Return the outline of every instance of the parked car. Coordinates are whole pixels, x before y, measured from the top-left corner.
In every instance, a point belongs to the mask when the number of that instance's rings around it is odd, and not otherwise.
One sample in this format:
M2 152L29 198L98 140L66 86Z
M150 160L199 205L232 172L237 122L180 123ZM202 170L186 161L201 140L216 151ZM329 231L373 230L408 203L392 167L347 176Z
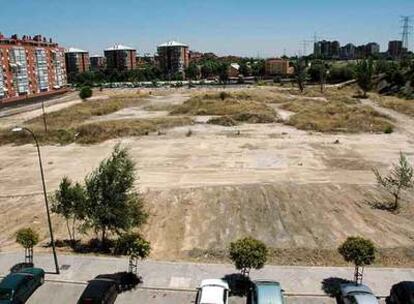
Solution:
M44 279L45 273L43 269L37 268L26 268L17 272L13 272L8 275L1 281L0 286L0 304L18 304L25 303L38 287L44 283Z
M203 280L200 285L197 295L196 304L228 304L229 292L229 288L228 283L223 280L219 279L209 279L207 280Z
M118 285L116 281L112 279L106 278L96 278L89 281L87 286L83 292L77 303L80 304L111 304L115 303L115 301L118 295Z
M391 304L414 304L414 282L410 281L404 281L397 284L393 285L391 290L389 299Z
M278 282L265 280L258 280L253 282L253 287L249 295L251 304L283 304L284 302L283 294L283 290Z
M370 288L362 284L358 285L351 283L346 284L340 284L341 295L340 295L342 303L347 304L379 304L377 299Z

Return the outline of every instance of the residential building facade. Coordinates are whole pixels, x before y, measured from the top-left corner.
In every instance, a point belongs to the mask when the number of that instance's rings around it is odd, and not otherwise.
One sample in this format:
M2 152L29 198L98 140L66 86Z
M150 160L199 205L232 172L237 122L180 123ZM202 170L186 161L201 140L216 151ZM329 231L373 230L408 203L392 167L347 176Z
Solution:
M291 75L295 72L294 71L293 67L291 67L289 60L282 59L278 58L270 58L265 61L265 72L266 76L278 76L276 75L284 76Z
M57 44L39 35L33 37L27 36L23 36L20 40L16 34L8 38L0 34L0 103L10 102L37 96L53 94L63 90L67 84L64 50Z
M185 44L175 41L169 41L158 46L157 51L158 51L159 65L164 77L169 78L173 78L180 74L184 79L185 75L185 70L189 65L189 46Z
M94 56L90 56L90 69L94 71L103 70L105 69L105 57L100 55L92 55Z
M394 58L399 58L402 56L403 52L403 42L400 40L396 40L392 41L389 41L388 46L388 55Z
M68 76L74 74L85 72L90 70L90 63L89 54L87 51L75 48L70 48L66 50L65 51L65 56L66 68Z
M136 50L130 47L116 44L112 47L108 48L104 50L104 54L106 62L106 68L109 70L117 70L119 71L132 70L136 68Z
M337 41L333 41L321 40L323 41L319 41L314 44L314 56L318 58L339 58L340 52L340 43Z

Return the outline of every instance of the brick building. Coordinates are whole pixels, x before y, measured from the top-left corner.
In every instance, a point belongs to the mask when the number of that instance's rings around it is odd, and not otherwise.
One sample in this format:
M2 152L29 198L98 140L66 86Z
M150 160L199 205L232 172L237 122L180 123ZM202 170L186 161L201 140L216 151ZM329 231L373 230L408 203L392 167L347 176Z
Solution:
M396 40L392 41L389 41L388 46L388 55L392 57L393 58L400 58L403 53L403 42L400 40Z
M39 35L32 37L28 36L24 36L20 39L15 35L8 38L0 34L0 103L10 102L37 96L48 95L64 91L67 83L66 76L64 49L57 44Z
M287 60L276 58L270 58L265 61L265 74L268 76L274 76L278 75L283 76L291 75L295 72L293 68L290 64L289 60Z
M106 66L108 70L116 70L120 71L131 70L136 68L136 50L130 47L116 44L113 47L105 49L104 52L106 62Z
M105 69L105 57L101 55L94 55L90 56L90 69L94 71L103 70Z
M176 76L180 74L184 79L185 75L185 70L189 65L189 46L176 41L169 41L158 46L157 51L158 49L159 62L160 68L162 72L166 78L171 78Z
M90 69L90 63L89 54L87 51L75 48L70 48L66 50L65 51L65 58L66 68L68 76L72 74L76 74L91 70Z

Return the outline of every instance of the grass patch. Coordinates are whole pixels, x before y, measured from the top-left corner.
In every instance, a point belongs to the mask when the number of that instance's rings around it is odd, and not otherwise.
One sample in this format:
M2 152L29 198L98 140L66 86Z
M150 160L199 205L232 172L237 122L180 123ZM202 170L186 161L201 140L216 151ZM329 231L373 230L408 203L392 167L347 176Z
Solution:
M225 116L215 117L208 120L207 124L219 125L229 127L238 125L238 122L231 117L232 116Z
M371 98L377 102L380 106L394 110L394 111L414 117L414 101L400 98L392 96L386 96L372 95Z
M48 132L46 133L43 126L43 117L40 116L26 122L24 125L34 131L38 139L41 144L69 144L75 142L86 144L98 143L109 139L127 136L140 136L163 129L179 126L192 124L192 119L185 117L172 117L148 119L137 119L95 122L85 124L86 121L93 117L106 115L120 110L124 108L141 105L145 103L143 99L137 98L135 93L135 98L112 98L104 100L96 100L84 102L58 111L47 114ZM0 145L13 143L18 145L32 143L34 139L26 132L20 132L16 133L9 130L0 130Z
M204 115L227 116L236 121L242 122L259 123L266 123L278 121L278 116L275 110L262 101L257 101L254 95L244 92L238 92L236 93L229 93L223 94L219 93L199 95L193 97L181 105L176 106L170 113L172 115Z
M92 144L102 142L110 139L122 137L127 137L148 135L149 133L178 126L191 125L193 122L191 118L187 117L168 117L164 118L144 119L133 120L135 119L125 120L120 120L97 122L83 125L77 128L78 135L75 141L84 144Z
M73 128L78 126L85 121L95 116L104 116L118 111L124 108L141 105L146 102L142 99L138 98L112 98L100 100L95 100L83 102L64 109L46 114L49 129L56 129ZM43 116L39 116L26 122L25 125L31 128L39 128L43 127Z
M42 128L33 129L38 139L41 144L68 144L76 142L82 144L93 144L116 138L134 136L142 136L154 132L178 126L191 125L193 122L191 118L185 117L168 117L164 118L144 119L135 119L95 122L81 125L75 128L61 129L51 129L46 134ZM0 131L0 144L15 144L19 145L33 143L33 138L26 132L21 132L17 133L6 130Z
M364 132L381 133L389 133L393 129L393 125L387 116L375 111L372 107L359 105L353 102L348 103L343 101L330 101L326 102L322 101L310 100L306 101L296 100L296 101L282 105L281 108L296 113L287 120L286 124L290 125L303 130L310 130L322 132L333 132L356 133Z

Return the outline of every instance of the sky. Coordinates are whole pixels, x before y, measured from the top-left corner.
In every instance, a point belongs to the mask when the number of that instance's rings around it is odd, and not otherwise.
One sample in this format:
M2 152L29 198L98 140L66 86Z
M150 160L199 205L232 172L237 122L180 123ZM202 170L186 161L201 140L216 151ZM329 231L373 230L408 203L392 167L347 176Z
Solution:
M349 42L360 44L375 41L379 43L382 51L386 51L388 40L401 39L400 15L414 15L414 0L282 0L135 0L0 0L0 32L7 36L17 33L20 37L25 34L30 35L41 34L54 40L64 47L74 47L88 50L91 54L102 54L104 49L116 43L134 47L140 53L154 53L158 44L170 40L176 40L189 44L192 51L213 52L219 55L259 56L264 57L301 54L304 50L303 40L313 41L315 32L319 38L339 40L343 45ZM307 53L313 49L312 43L308 42ZM410 40L412 51L414 46L413 35Z

